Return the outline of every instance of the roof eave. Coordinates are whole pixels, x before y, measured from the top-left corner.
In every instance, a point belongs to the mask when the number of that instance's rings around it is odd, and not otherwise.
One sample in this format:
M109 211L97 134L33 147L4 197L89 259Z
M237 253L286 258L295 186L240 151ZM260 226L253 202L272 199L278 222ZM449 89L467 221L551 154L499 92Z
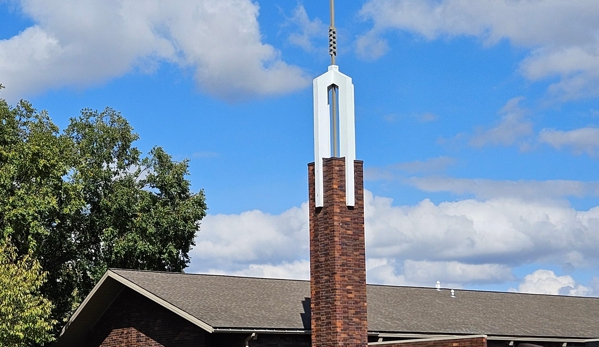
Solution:
M86 333L92 328L103 315L124 288L128 288L143 296L199 327L209 333L214 333L213 327L163 299L146 290L125 278L110 270L107 271L70 318L65 326L64 326L58 339L53 345L55 347L65 347L78 346L77 341L85 337Z
M214 333L214 328L210 325L172 304L148 291L134 283L119 275L115 273L110 270L107 271L110 272L110 277L118 281L129 288L149 299L160 305L183 318L187 320L197 326L210 333Z

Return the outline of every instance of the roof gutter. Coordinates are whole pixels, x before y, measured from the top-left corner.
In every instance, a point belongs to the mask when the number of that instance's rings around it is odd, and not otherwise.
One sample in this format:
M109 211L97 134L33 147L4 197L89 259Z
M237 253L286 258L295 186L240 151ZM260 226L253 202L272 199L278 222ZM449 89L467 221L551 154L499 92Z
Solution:
M549 337L513 336L485 335L488 340L503 341L516 341L570 343L576 343L599 342L599 339L583 338L569 338ZM216 333L258 334L311 334L311 330L291 329L264 329L258 328L254 329L248 328L214 328L213 332ZM425 334L403 333L393 333L369 332L368 336L377 336L381 338L395 338L420 340L425 339L454 338L462 338L474 336L483 336L481 335L466 335L444 334Z
M488 340L501 341L518 341L541 342L571 343L576 343L599 342L599 339L587 338L548 337L518 336L486 335ZM473 336L471 335L439 334L425 334L403 333L374 333L378 336L384 338L420 339L424 339L447 338Z
M247 329L225 328L214 328L213 331L215 333L246 333L250 334L254 333L259 334L310 334L311 332L310 330L286 329L250 329L252 328Z
M470 339L479 338L483 338L488 339L487 335L465 335L461 336L440 336L428 338L419 339L403 340L383 341L377 342L372 342L368 343L368 346L384 345L389 344L412 343L415 342L431 342L451 340Z
M266 329L258 328L254 329L248 328L213 328L213 333L247 333L268 334L311 334L311 330L291 329ZM378 336L382 334L374 332L368 332L368 336ZM428 335L426 336L433 337L445 336L449 337L454 335ZM413 335L414 338L423 338L423 335ZM396 337L395 333L393 336Z
M504 341L533 341L546 342L569 343L584 343L598 341L597 339L579 338L552 338L546 337L548 338L538 337L519 337L499 336L495 336L489 335L488 338L489 340Z

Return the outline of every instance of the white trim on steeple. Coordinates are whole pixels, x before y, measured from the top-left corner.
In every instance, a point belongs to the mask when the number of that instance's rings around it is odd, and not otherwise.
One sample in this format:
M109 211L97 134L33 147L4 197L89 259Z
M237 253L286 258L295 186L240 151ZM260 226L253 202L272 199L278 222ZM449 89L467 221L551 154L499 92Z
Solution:
M354 86L351 78L339 72L338 65L331 65L326 73L314 79L313 83L314 103L314 142L315 164L315 206L320 207L324 206L323 177L323 158L331 158L331 119L329 97L329 89L334 86L338 87L339 123L339 134L340 156L345 158L346 205L355 206L354 176L355 144Z

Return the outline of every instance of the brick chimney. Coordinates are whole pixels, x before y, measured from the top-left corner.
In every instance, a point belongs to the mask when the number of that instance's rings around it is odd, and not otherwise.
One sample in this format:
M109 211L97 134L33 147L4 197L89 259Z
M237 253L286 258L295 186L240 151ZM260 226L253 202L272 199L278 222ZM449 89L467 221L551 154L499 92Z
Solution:
M312 347L330 347L334 346L355 347L365 347L368 345L364 223L363 180L363 161L353 161L353 170L346 170L345 166L346 162L345 158L322 158L323 192L323 206L317 208L315 188L315 163L309 164L310 251L311 296L311 331ZM347 171L354 171L354 206L348 206L346 202L346 179L345 175Z

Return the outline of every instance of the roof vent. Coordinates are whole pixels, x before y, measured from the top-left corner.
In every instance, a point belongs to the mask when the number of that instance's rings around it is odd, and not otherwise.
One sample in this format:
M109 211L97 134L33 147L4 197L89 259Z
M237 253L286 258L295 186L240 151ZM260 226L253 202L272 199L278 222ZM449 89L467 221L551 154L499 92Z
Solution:
M451 289L451 298L456 298L454 289Z
M440 281L437 281L436 284L436 289L437 291L441 291L441 286Z

